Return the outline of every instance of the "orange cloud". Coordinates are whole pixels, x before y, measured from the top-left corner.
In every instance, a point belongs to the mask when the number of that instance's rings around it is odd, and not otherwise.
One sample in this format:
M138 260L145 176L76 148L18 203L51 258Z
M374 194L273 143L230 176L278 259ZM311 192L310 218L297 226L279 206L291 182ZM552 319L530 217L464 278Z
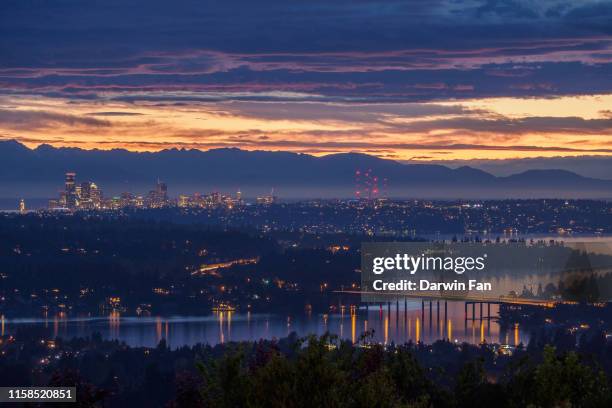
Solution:
M170 148L186 148L207 149L221 147L238 147L244 149L282 150L320 154L355 151L400 159L415 159L419 160L505 158L587 154L612 155L612 120L608 112L612 102L612 95L595 95L537 99L497 98L427 103L389 103L385 104L313 101L281 101L223 102L187 101L179 103L153 101L135 96L128 101L122 100L122 92L115 94L106 94L106 99L72 101L68 99L20 96L0 96L0 136L5 139L17 139L32 147L44 143L60 146L107 149L118 148L140 151L155 151Z

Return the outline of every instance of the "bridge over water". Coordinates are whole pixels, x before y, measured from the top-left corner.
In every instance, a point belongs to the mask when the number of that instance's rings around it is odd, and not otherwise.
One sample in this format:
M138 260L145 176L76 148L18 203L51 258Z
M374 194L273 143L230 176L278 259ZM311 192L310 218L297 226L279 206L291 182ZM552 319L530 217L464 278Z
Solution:
M521 306L522 305L546 307L551 308L563 301L534 299L514 296L488 296L473 294L456 294L440 292L421 292L417 291L403 292L384 292L349 290L337 290L333 293L352 296L359 295L374 295L378 297L387 297L390 299L386 302L376 301L371 303L378 303L381 311L385 302L389 311L394 300L399 313L399 303L403 298L405 311L407 308L407 300L421 300L421 312L423 322L425 318L426 302L429 304L429 320L431 321L433 317L433 302L436 302L436 312L438 321L440 317L440 302L443 301L444 313L444 318L446 321L448 306L447 301L460 302L465 302L465 320L476 320L476 305L479 304L479 319L492 319L491 312L491 304L503 305L502 304ZM487 305L487 315L484 314L484 305ZM471 307L471 317L468 315L470 305ZM370 307L366 302L366 308Z
M438 293L413 291L407 292L382 292L368 291L346 290L336 290L335 293L353 295L364 295L387 296L392 298L411 299L427 301L438 301L442 300L447 301L463 301L469 303L474 303L507 304L553 307L562 301L536 299L512 296L489 296L470 294L461 295L449 293Z

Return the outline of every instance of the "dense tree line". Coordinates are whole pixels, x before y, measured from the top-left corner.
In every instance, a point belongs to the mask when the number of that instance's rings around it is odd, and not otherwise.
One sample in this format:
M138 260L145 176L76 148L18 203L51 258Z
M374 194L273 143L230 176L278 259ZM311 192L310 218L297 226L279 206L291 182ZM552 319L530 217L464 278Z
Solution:
M394 407L609 407L612 402L610 371L612 367L612 344L592 339L576 347L559 337L538 337L525 348L519 347L512 356L500 355L487 345L476 346L439 341L431 345L419 344L388 345L370 344L368 332L361 337L359 347L329 335L300 338L294 334L279 340L222 344L214 346L202 345L169 349L163 340L156 348L129 347L116 341L105 341L95 334L92 338L63 341L58 339L52 352L56 357L41 365L41 358L47 358L49 351L35 332L20 332L11 340L4 336L0 358L0 382L6 386L53 385L77 386L79 402L76 406L149 407Z
M539 353L526 354L505 363L505 370L489 372L484 368L491 356L485 351L472 350L465 344L461 350L451 348L447 357L451 363L425 366L420 362L419 353L432 352L427 347L409 344L387 348L377 345L366 348L357 348L347 343L336 344L327 335L319 338L309 337L305 343L295 342L296 349L285 354L272 344L259 345L249 358L240 348L229 351L220 358L200 366L204 379L200 394L192 394L194 406L237 407L489 407L555 407L560 406L603 407L612 405L609 380L602 370L582 363L576 352L557 354L554 347L546 345ZM463 360L463 364L456 372L451 364ZM501 375L494 379L488 377L496 372Z

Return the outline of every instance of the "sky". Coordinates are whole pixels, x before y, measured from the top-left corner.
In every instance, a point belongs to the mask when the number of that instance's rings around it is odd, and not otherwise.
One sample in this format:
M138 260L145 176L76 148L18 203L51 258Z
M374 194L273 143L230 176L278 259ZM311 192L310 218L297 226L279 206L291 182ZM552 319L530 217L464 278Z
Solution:
M320 155L353 151L406 161L459 161L570 156L612 156L612 1L500 0L470 1L400 0L191 0L187 1L133 0L5 0L0 3L0 139L15 139L31 147L45 143L57 146L145 151L179 148L207 149L233 147L251 150L282 150Z

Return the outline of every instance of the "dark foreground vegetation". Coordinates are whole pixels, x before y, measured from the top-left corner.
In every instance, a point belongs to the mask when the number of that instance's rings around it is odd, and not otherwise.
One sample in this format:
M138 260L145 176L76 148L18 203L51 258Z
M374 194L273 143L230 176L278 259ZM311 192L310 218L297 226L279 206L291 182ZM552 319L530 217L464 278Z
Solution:
M572 348L564 335L558 347L554 346L558 336L537 337L526 347L520 347L511 355L502 354L489 345L476 346L439 341L431 345L418 344L388 345L369 344L365 334L356 346L330 336L299 338L294 335L275 341L245 342L213 346L199 345L171 350L163 341L155 348L130 347L115 341L105 341L95 334L92 338L48 341L31 332L2 337L0 361L0 383L4 386L52 385L77 386L78 402L71 407L421 407L612 407L610 375L612 368L612 346L601 332L584 335Z

